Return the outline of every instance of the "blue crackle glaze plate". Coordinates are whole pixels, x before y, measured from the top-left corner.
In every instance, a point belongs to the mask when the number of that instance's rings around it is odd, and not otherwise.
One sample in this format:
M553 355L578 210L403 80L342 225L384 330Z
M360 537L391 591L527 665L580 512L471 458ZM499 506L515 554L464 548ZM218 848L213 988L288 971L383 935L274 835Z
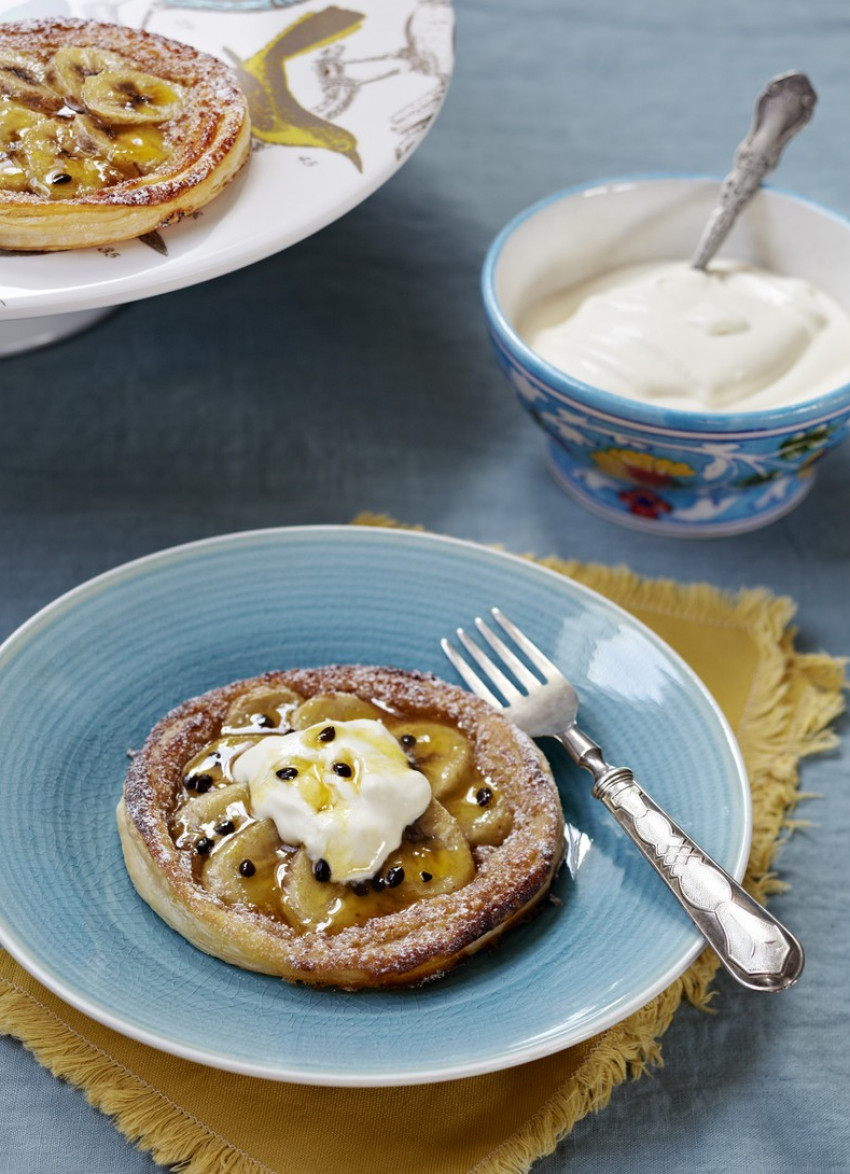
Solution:
M351 993L294 986L235 968L201 953L165 925L137 895L124 869L114 816L128 757L160 716L188 696L265 669L339 662L379 663L428 670L455 681L438 639L496 603L569 673L581 692L583 723L613 762L624 763L713 856L740 878L750 840L749 788L735 740L711 697L683 662L651 632L602 597L534 563L472 544L414 532L340 526L267 530L220 537L158 553L104 574L60 598L23 625L0 649L0 823L0 939L19 962L68 1003L128 1036L206 1065L269 1078L319 1085L381 1086L453 1079L519 1064L586 1039L641 1007L682 972L701 949L701 940L675 902L590 792L587 777L563 757L552 758L571 832L570 862L554 886L558 902L455 972L420 989Z

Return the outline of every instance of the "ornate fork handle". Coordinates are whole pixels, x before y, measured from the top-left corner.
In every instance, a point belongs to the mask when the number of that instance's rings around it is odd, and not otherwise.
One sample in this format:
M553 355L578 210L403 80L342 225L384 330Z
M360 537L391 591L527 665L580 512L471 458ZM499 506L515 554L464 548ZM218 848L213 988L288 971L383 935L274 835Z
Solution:
M558 737L576 763L589 771L594 781L593 791L670 889L725 966L745 986L758 991L778 991L789 987L802 973L804 957L800 942L714 861L703 852L677 824L642 790L629 769L607 765L599 748L575 724Z

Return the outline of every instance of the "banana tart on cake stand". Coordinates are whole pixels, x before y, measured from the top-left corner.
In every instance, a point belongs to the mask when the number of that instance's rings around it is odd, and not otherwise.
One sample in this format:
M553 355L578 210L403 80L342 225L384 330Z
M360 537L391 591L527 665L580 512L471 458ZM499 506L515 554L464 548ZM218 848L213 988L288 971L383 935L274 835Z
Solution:
M44 16L45 5L13 5L0 1L0 357L31 350L87 329L122 304L212 279L281 251L333 222L381 186L410 157L440 108L453 69L453 14L450 0L423 8L416 0L365 0L353 12L333 6L313 12L231 0L129 0L120 6L121 25L85 20L85 4L62 4L63 14ZM416 38L427 38L428 56L414 53Z

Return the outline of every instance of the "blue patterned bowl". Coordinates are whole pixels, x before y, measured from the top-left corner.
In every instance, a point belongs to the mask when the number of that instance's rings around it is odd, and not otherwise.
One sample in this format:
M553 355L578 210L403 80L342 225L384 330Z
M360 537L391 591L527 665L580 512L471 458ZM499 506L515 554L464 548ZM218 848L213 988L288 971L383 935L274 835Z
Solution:
M483 265L482 295L491 335L501 365L524 406L548 435L552 468L562 487L587 507L615 521L671 535L704 536L742 532L769 524L796 506L811 488L816 462L848 435L850 385L803 403L769 410L704 414L634 402L571 378L540 358L518 335L515 324L528 304L605 271L646 261L688 258L717 199L720 181L710 177L663 176L618 179L569 189L541 201L512 220L493 241ZM809 201L772 188L762 188L739 219L723 254L809 281L850 310L850 222Z

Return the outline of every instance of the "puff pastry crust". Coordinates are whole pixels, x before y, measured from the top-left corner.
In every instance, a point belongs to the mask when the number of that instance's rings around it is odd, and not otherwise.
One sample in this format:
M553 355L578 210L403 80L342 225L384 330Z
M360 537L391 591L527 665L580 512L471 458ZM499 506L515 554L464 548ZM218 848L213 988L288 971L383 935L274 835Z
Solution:
M247 103L230 69L223 62L184 44L129 27L60 17L0 24L0 249L54 251L107 244L143 235L197 210L217 196L248 160L251 132Z
M241 967L315 985L330 985L349 989L413 984L437 976L499 937L509 927L528 916L546 896L564 855L564 821L557 789L545 759L530 739L485 703L431 675L390 668L363 666L333 666L273 673L214 690L180 705L157 724L128 771L117 815L127 869L138 892L169 925L203 951ZM360 698L409 723L435 722L458 730L469 744L477 779L485 778L499 798L502 831L470 845L472 876L453 891L439 893L333 931L318 925L298 926L248 903L223 899L199 881L196 859L174 830L186 797L186 766L220 736L243 697L283 688L295 691L300 700L341 694Z

